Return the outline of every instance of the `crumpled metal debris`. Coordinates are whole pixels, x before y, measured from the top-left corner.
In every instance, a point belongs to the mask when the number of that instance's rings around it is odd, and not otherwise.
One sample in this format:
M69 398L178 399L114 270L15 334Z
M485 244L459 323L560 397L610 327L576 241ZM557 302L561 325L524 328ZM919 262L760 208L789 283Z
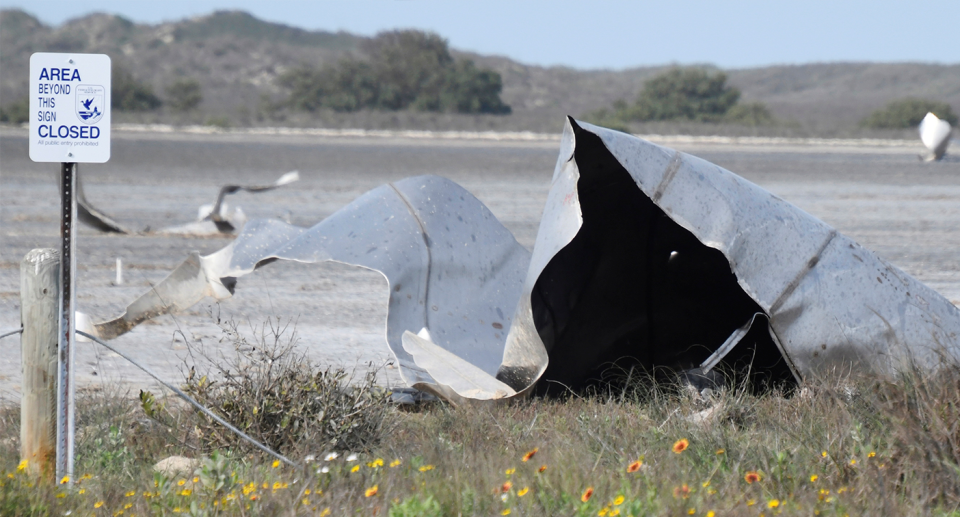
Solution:
M960 311L939 294L805 212L735 174L703 160L626 134L568 120L534 249L531 256L477 199L449 180L425 175L374 189L308 231L275 221L250 221L232 245L206 257L193 256L118 319L96 325L101 336L115 336L145 318L194 304L204 296L228 297L237 278L276 258L309 262L333 260L381 271L391 286L386 339L407 384L458 404L473 400L506 400L535 392L550 394L610 381L612 372L627 376L642 371L655 380L683 378L708 385L723 377L717 372L746 372L756 387L790 383L841 366L883 373L916 367L931 369L956 360L960 338Z
M948 121L939 119L935 114L929 111L919 125L918 129L922 143L927 147L928 151L926 155L921 155L921 159L925 161L938 161L942 159L949 144L952 128Z
M197 220L183 225L160 229L156 233L171 235L209 236L216 235L229 235L236 234L247 223L247 218L240 207L230 207L224 200L226 196L243 191L253 193L265 192L298 181L299 177L298 171L292 171L284 174L272 184L254 186L226 185L221 187L215 203L202 205L198 210Z
M300 176L297 170L283 174L275 183L256 186L226 185L221 187L215 203L202 205L199 209L196 221L182 225L160 229L157 233L195 236L228 235L236 234L247 221L247 217L239 207L230 207L224 202L225 196L242 191L255 193L268 191L298 181ZM136 233L95 207L86 198L78 175L77 190L78 219L85 224L100 231L125 234Z
M450 354L458 365L467 365L491 380L499 367L508 330L531 255L479 200L451 180L434 176L420 176L385 185L368 192L310 229L264 219L249 221L232 244L208 256L192 255L161 282L130 305L122 316L95 325L95 334L108 340L132 329L136 324L158 315L182 310L209 296L219 299L231 296L237 278L277 259L309 263L335 261L377 270L387 279L390 294L386 336L388 346L397 359L401 376L409 385L455 400L457 393L442 388L412 356L420 351L404 346L404 331L412 329ZM437 374L446 379L440 367Z
M884 374L912 366L932 369L957 359L960 342L960 311L939 294L814 217L735 174L703 160L618 132L568 120L560 155L520 303L497 378L520 392L539 382L549 391L549 380L575 387L589 381L614 364L707 372L717 364L748 364L767 381L797 379L841 365Z

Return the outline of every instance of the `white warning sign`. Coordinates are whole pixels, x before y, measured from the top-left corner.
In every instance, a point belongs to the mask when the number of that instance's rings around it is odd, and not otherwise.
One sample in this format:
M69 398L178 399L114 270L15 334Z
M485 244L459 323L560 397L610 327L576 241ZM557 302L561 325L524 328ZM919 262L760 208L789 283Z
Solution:
M111 62L108 55L96 54L35 53L30 58L30 123L29 151L31 160L38 162L104 163L110 159L110 124Z

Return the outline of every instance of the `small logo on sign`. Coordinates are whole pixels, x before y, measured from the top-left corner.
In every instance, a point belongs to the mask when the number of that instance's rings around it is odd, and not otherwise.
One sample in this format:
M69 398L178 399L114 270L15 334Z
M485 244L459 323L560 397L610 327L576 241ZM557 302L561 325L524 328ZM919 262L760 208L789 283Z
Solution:
M96 85L80 85L76 87L76 108L77 114L81 121L87 124L94 124L100 120L103 116L105 108L105 87Z

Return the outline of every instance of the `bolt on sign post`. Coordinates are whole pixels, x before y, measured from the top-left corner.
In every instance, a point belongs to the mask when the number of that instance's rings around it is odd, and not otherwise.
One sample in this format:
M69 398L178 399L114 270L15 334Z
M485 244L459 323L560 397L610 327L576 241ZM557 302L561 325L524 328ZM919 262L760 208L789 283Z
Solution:
M105 54L35 53L30 57L29 138L29 155L34 162L60 162L61 227L57 402L56 474L58 479L72 475L74 454L74 406L75 384L73 361L75 353L75 276L76 200L75 193L79 163L106 163L110 157L111 59Z

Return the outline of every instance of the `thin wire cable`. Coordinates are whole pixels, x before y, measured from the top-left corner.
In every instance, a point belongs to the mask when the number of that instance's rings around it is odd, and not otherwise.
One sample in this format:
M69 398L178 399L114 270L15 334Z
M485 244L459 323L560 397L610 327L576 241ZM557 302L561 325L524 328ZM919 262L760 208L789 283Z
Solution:
M140 364L136 361L100 339L85 332L77 330L77 334L90 339L109 349L139 368L192 405L205 414L236 434L254 445L263 451L292 466L297 467L299 466L291 460L276 452L252 438L218 416L203 406L178 388L166 382L148 368Z
M11 331L0 334L0 339L13 335L22 333L23 332L23 328L21 326L21 328Z

